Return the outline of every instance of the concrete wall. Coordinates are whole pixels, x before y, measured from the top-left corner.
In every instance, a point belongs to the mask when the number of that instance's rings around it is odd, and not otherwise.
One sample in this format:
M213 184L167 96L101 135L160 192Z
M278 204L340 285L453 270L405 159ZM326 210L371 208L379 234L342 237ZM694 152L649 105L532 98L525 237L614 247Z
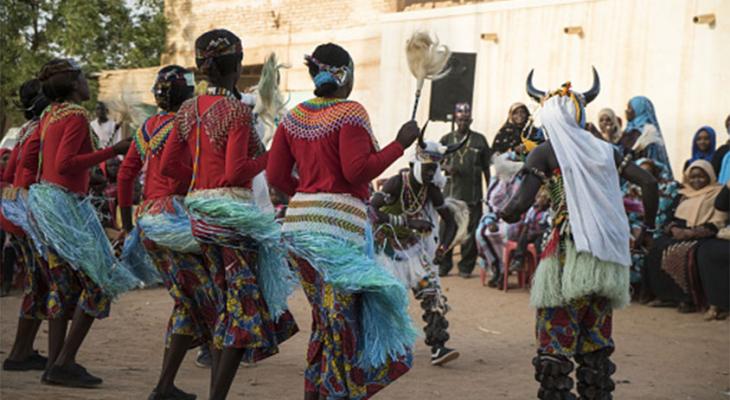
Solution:
M491 141L505 119L509 105L516 101L529 102L524 90L526 75L532 67L536 69L534 80L537 87L552 90L569 79L576 88L586 90L591 84L591 65L595 65L602 78L602 93L588 108L589 120L595 120L599 109L609 107L622 114L630 97L641 94L649 97L654 103L675 172L679 173L684 160L690 156L691 138L698 126L708 124L719 130L719 144L727 140L723 122L730 110L730 2L718 0L517 0L449 8L382 15L381 90L386 94L379 105L380 124L377 130L381 140L407 118L411 109L415 80L410 78L402 46L413 30L421 28L433 31L455 51L477 53L476 80L474 94L475 129L486 134ZM714 28L692 23L692 16L714 12L718 21ZM429 125L431 137L436 138L448 130L448 125L441 123ZM582 26L585 36L566 35L562 29L567 26ZM427 92L418 117L421 123L427 119L429 95ZM481 40L481 33L497 33L498 43Z

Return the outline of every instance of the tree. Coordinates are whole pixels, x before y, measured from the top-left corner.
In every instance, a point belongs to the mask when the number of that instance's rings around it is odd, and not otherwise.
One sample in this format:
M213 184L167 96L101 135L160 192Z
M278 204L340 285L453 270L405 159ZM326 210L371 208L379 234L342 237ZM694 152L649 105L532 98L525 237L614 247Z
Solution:
M167 22L164 16L164 0L0 0L0 126L4 135L8 127L22 122L22 115L14 104L19 86L26 80L36 76L43 64L54 57L72 57L78 61L88 76L105 69L135 68L148 67L159 65L160 56L164 51ZM95 80L91 80L92 98L96 98L97 86Z

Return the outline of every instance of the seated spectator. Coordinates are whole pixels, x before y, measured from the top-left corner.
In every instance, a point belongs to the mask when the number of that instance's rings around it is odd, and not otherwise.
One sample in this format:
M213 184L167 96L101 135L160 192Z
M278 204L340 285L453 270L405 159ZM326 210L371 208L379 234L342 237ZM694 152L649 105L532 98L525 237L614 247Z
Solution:
M648 249L634 246L634 241L639 240L643 218L643 206L641 202L641 190L634 185L627 183L623 190L625 194L624 203L631 228L632 252L631 283L636 286L641 285L641 290L636 292L641 294L640 302L645 303L651 300L648 289L643 283L642 277L645 273L645 259ZM659 239L663 234L664 229L668 223L672 221L675 210L679 202L679 183L663 173L664 167L653 159L643 158L636 161L637 165L649 172L657 179L659 192L659 205L655 224L656 230L653 236L654 240Z
M485 272L491 272L492 277L487 285L493 288L498 288L502 286L502 279L503 263L502 261L504 246L506 238L506 223L501 223L493 212L488 212L481 219L476 232L476 236L477 248L479 257L478 264Z
M711 162L714 169L718 177L718 181L721 185L730 182L730 136L727 141L716 150ZM725 121L725 128L729 136L730 134L730 115L728 115Z
M602 139L612 144L617 143L620 138L622 121L611 108L603 108L598 115L598 123Z
M701 160L712 161L716 148L716 134L713 128L707 126L703 126L694 135L692 143L692 157L685 162L683 169L686 170L691 163L697 160Z
M509 267L509 272L518 271L523 268L525 260L524 258L529 244L534 244L538 254L541 253L543 235L548 231L550 225L548 207L549 209L549 198L545 190L541 190L535 199L535 203L528 211L521 222L520 222L509 227L513 232L510 236L510 240L517 242L517 247L514 252ZM537 263L538 260L533 260Z
M705 315L705 320L721 320L727 318L730 306L730 226L726 225L718 232L717 237L708 240L698 246L696 258L703 290L709 307ZM722 189L715 202L715 207L718 211L726 213L730 210L730 182Z
M719 228L724 227L727 221L727 214L716 210L714 206L716 198L723 187L718 185L711 164L704 160L697 160L692 163L684 173L683 187L680 191L682 198L676 210L673 221L668 224L665 230L667 236L656 241L647 258L647 278L650 289L657 298L652 304L653 306L679 305L679 312L692 312L703 302L700 298L701 290L695 256L698 246L708 239L715 237Z

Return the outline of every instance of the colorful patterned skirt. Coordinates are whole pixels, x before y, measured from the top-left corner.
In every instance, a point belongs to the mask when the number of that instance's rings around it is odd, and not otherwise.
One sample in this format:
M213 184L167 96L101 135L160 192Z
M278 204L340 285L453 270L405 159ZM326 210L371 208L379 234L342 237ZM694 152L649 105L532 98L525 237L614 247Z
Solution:
M297 194L290 202L283 228L284 241L290 252L290 262L298 274L303 288L312 307L313 327L307 354L308 367L305 371L305 392L327 398L367 399L409 371L413 362L412 347L416 334L408 313L408 295L405 286L388 271L374 261L368 250L373 248L365 206L362 202L348 195L324 194Z
M22 297L19 317L25 319L45 319L48 317L46 299L48 295L48 281L44 278L41 267L42 258L34 249L29 238L12 235L10 237L11 245L16 249L18 257L16 262L22 272L23 286L23 297Z
M213 279L218 317L214 329L213 344L218 348L245 349L243 360L247 362L257 362L279 352L277 346L298 332L298 328L293 317L286 307L286 299L293 289L293 284L287 276L292 274L280 252L279 239L279 228L272 216L261 213L250 200L250 192L231 188L194 191L185 200L191 219L193 235L200 241L205 264Z
M146 230L142 230L143 244L148 254L153 261L174 303L164 340L168 346L172 335L185 335L194 337L192 346L195 347L211 340L213 331L217 318L215 293L212 280L208 270L204 265L202 255L194 253L175 251L146 237ZM167 236L177 237L180 243L186 242L185 231L193 239L188 218L175 197L166 198L150 200L143 203L138 209L137 221L140 228L154 226L158 235L163 227L168 229ZM183 216L187 226L183 224L178 225L170 222L174 221ZM194 249L200 250L197 244ZM183 232L173 232L179 229Z
M604 297L594 296L586 296L574 300L564 306L537 309L536 335L538 343L538 352L542 354L555 354L571 357L577 354L585 354L615 346L612 337L612 322L613 310L608 299Z

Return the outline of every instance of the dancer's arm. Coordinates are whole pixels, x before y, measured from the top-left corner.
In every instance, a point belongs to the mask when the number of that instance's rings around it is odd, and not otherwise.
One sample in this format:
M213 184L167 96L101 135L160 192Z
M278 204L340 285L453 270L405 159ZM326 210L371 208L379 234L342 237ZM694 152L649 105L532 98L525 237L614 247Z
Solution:
M143 166L143 162L135 145L130 147L119 169L117 176L117 192L118 202L122 219L122 226L125 231L129 232L133 228L131 208L134 188L134 182Z
M379 152L374 151L372 139L369 133L362 126L346 125L340 129L339 144L339 150L343 175L348 182L354 185L370 182L377 177L396 160L403 154L404 147L398 141L394 141Z
M266 174L269 184L273 187L289 196L293 196L300 182L292 174L295 161L290 149L285 128L280 124L274 136L266 169Z
M225 172L225 180L229 186L242 186L253 179L257 175L266 168L268 157L268 151L255 158L250 158L249 153L250 139L250 135L255 135L250 119L242 121L233 125L229 131L228 139L226 147Z
M14 146L11 152L7 163L2 175L0 178L1 181L7 183L12 184L16 171L18 167L18 155L20 152L22 147L19 143Z
M181 181L190 179L192 164L192 156L187 141L183 141L179 136L177 126L175 126L167 139L161 155L162 170L161 171L163 176Z
M536 147L528 156L522 171L529 171L524 176L517 192L510 200L509 204L502 210L498 214L500 218L509 223L514 223L519 221L523 213L527 211L534 202L537 194L542 184L541 179L534 173L529 173L532 171L548 175L549 171L549 157L553 153L548 141Z
M66 175L80 172L89 168L116 155L125 153L128 149L132 139L126 139L112 146L97 151L81 154L79 152L82 146L90 140L88 122L85 117L73 115L68 117L65 121L64 132L57 151L56 168L59 174Z

